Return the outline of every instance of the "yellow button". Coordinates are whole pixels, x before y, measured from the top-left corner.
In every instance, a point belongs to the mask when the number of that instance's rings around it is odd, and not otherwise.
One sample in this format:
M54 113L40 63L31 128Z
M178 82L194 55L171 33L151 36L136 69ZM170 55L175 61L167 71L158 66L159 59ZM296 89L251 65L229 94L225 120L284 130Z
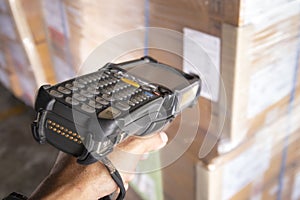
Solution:
M136 82L126 78L121 78L122 81L133 86L138 88L139 87L141 86Z

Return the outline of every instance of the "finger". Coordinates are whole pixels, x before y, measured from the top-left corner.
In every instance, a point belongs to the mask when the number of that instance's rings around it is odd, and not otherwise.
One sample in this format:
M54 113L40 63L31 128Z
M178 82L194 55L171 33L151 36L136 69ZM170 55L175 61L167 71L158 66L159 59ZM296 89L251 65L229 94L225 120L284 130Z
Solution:
M155 150L164 146L167 144L168 138L166 134L167 133L162 132L151 135L150 137L130 137L126 140L120 144L118 145L119 149L129 153L136 154L142 154Z
M142 155L148 152L156 149L163 146L167 144L168 138L166 134L167 133L162 132L160 133L154 134L148 137L130 137L126 140L120 144L119 144L117 149L116 147L112 153L108 155L108 157L112 162L118 170L122 172L121 174L122 178L126 181L127 177L126 176L126 172L129 173L134 173L137 165Z

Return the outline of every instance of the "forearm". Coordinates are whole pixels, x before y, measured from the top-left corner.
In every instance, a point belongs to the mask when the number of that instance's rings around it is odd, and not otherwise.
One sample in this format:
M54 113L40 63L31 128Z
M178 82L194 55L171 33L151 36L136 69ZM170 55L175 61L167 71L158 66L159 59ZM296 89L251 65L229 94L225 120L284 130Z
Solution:
M32 200L55 200L59 199L64 200L88 199L95 200L106 195L110 194L118 188L111 178L108 172L104 166L100 163L96 163L92 165L86 166L81 166L74 162L65 162L68 163L72 163L74 164L61 165L61 161L59 165L55 165L49 176L48 175L34 192L29 199Z

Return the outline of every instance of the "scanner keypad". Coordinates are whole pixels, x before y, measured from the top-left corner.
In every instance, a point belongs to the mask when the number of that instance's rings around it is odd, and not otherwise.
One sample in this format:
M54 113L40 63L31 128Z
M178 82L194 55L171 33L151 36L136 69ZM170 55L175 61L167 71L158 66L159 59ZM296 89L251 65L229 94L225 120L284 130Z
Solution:
M77 78L77 79L65 82L57 86L52 87L49 93L56 98L62 99L65 104L75 107L88 114L96 113L99 118L112 119L117 117L124 112L128 112L152 99L156 98L160 95L157 91L155 86L146 83L131 75L118 68L108 68L94 73Z

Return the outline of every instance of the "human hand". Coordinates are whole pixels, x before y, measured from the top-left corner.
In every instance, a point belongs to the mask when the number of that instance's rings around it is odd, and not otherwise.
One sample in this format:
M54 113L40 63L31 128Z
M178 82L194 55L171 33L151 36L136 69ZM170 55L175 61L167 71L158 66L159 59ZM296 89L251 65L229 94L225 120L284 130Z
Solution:
M99 162L86 166L80 165L76 162L76 158L60 152L50 173L43 181L29 199L31 200L42 199L52 200L63 199L61 200L70 199L74 200L78 199L93 200L109 195L118 189L117 186L111 177L105 166ZM166 145L168 138L165 133L161 132L161 133L154 134L148 137L130 137L118 145L112 153L108 156L109 158L119 171L124 183L126 189L128 187L128 182L132 180L135 168L141 156L151 151L159 149Z

